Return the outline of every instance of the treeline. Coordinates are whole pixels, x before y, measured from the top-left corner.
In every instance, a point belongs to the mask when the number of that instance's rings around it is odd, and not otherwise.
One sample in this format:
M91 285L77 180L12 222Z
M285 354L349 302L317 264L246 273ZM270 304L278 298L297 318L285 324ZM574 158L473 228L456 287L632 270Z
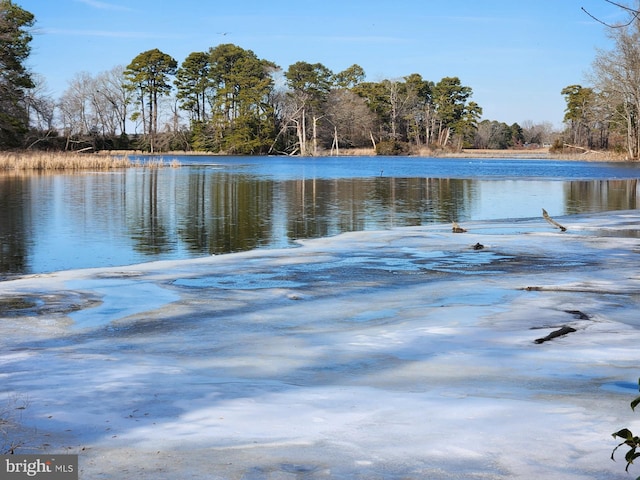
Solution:
M475 132L472 147L479 149L520 149L550 146L553 139L557 138L559 134L554 131L554 127L550 122L534 123L530 121L523 122L523 125L516 123L509 125L503 122L486 120L482 120L478 125Z
M541 143L551 134L549 125L507 125L496 121L480 120L482 108L471 100L473 90L455 77L446 77L437 82L426 80L417 72L400 79L366 82L363 68L356 64L336 74L320 63L297 62L284 71L272 62L259 58L251 51L232 44L222 44L203 52L192 52L180 65L169 55L157 49L146 51L135 57L129 65L94 75L80 73L75 76L57 104L40 102L50 109L32 108L32 123L36 125L27 141L34 147L70 150L138 149L153 152L172 150L197 151L232 154L286 154L315 155L333 153L355 148L374 148L378 153L389 155L440 149L458 149L466 147L503 149ZM62 127L54 127L55 109Z
M97 148L136 148L153 152L164 150L190 150L232 154L290 154L311 155L351 148L374 147L385 153L405 153L412 148L442 148L472 144L482 110L471 98L473 89L463 85L457 77L446 77L437 82L428 81L415 73L398 80L365 81L365 72L358 64L336 73L320 63L296 62L284 71L271 61L259 58L251 51L232 44L222 44L203 52L193 52L179 65L171 56L157 49L141 52L127 67L118 67L95 76L83 73L73 79L59 102L65 150L88 144ZM127 130L130 121L135 122L135 143ZM41 141L52 142L50 134Z
M258 58L254 52L230 43L189 54L180 65L169 55L157 49L142 52L125 67L117 67L97 75L77 73L59 100L55 101L44 94L44 81L31 74L23 65L30 52L30 29L35 21L33 15L8 0L0 0L0 30L2 45L0 56L0 148L28 148L72 150L124 149L133 148L153 152L165 150L191 150L235 154L289 154L312 155L348 148L373 147L384 153L405 153L411 148L444 148L472 144L482 110L471 98L473 91L456 77L446 77L435 83L415 73L401 79L367 82L362 68L356 64L340 72L334 72L320 63L297 62L284 70L272 61Z

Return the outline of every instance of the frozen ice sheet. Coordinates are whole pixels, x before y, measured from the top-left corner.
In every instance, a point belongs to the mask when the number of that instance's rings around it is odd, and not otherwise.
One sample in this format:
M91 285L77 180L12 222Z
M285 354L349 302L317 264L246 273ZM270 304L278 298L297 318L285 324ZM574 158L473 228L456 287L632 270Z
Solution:
M74 280L67 282L66 288L77 291L90 290L101 298L98 306L90 308L78 310L69 314L76 328L83 328L98 327L128 316L152 311L178 299L180 297L175 293L154 283L143 281L134 277L122 279L118 278L113 279L107 278L83 280Z
M28 398L29 407L20 413L28 448L80 454L81 478L324 479L484 478L625 479L624 461L611 462L612 432L625 426L640 430L640 422L628 405L637 392L640 282L640 239L625 233L640 222L638 211L556 219L569 228L562 234L541 220L476 222L464 226L469 232L455 235L444 225L356 233L300 242L299 248L256 251L197 259L36 275L0 283L0 368L4 396ZM576 331L540 344L534 341L568 325Z

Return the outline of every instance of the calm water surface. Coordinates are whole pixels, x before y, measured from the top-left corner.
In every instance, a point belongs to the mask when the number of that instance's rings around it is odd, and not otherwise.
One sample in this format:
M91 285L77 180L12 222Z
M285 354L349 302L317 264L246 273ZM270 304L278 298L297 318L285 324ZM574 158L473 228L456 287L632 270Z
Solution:
M543 207L553 216L569 214L638 208L640 165L634 164L523 160L490 160L363 157L349 158L179 157L182 168L134 169L104 173L88 172L77 174L5 174L0 177L0 276L90 267L123 265L163 259L178 259L252 249L294 246L295 239L327 236L347 232L419 225L438 222L539 217Z

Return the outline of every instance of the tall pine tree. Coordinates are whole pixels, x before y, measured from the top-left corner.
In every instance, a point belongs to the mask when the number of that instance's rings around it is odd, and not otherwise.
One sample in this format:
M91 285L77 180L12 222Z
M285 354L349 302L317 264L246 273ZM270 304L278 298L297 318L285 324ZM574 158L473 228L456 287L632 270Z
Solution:
M21 146L25 135L28 130L28 117L24 102L25 90L29 89L34 87L30 74L24 64L30 53L30 43L32 39L29 29L35 22L34 15L15 4L10 0L0 0L0 148L9 148Z
M124 75L128 82L128 87L133 91L137 91L140 105L140 110L134 114L133 119L137 119L141 114L145 133L148 135L150 153L155 151L155 144L158 128L158 101L159 97L170 94L172 88L172 84L169 77L175 75L177 68L177 61L157 48L143 52L136 56L126 68Z

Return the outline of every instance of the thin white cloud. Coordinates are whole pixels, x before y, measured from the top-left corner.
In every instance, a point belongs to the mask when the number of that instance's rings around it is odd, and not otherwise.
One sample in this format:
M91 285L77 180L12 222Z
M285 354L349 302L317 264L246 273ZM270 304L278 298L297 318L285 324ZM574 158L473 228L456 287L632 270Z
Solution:
M81 36L90 37L126 38L178 38L177 36L171 35L134 31L119 31L97 30L83 30L47 28L43 33L54 35Z
M326 37L317 37L321 40L326 40L338 42L355 43L380 43L384 44L395 43L408 43L408 40L405 38L385 36L330 36Z
M360 36L354 35L350 36L334 35L312 35L308 36L298 35L286 35L278 34L274 35L266 33L258 36L247 36L242 38L277 40L294 40L299 41L303 39L307 41L328 42L349 43L354 43L375 44L406 43L410 42L406 38L386 36Z
M128 7L109 3L96 0L76 0L77 2L82 3L94 8L105 10L128 11L132 11L132 9Z

